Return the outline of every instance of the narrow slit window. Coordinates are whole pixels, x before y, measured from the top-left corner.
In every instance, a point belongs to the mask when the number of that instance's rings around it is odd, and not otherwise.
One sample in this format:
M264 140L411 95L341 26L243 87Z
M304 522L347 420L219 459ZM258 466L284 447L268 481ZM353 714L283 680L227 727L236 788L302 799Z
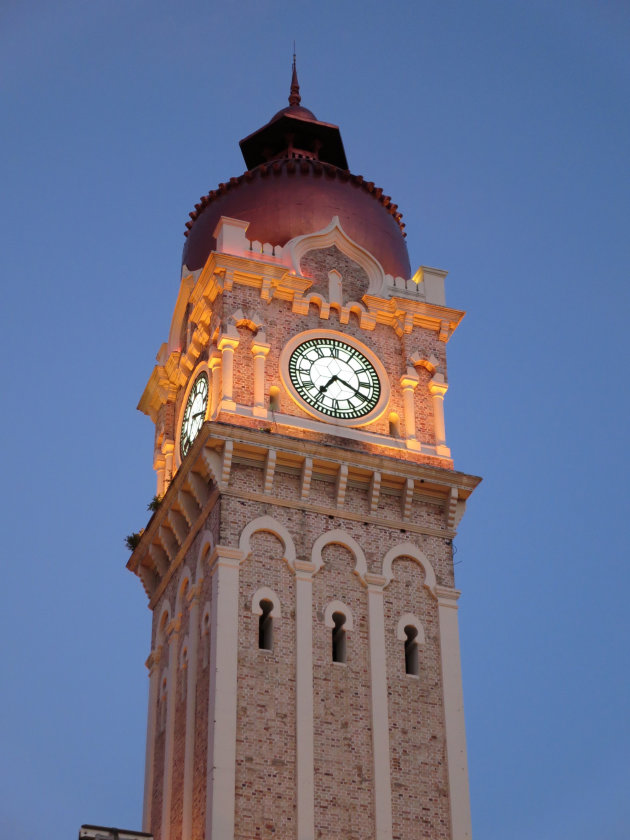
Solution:
M404 643L405 659L405 670L407 675L418 676L418 643L417 639L418 631L416 627L409 625L405 627L406 638Z
M280 389L276 386L271 386L269 390L269 407L272 412L278 412L280 409Z
M332 617L335 625L332 629L332 661L339 663L346 663L346 632L345 628L346 616L340 612L335 612Z
M273 608L272 602L268 600L261 600L260 605L262 612L259 618L259 632L258 637L259 649L272 651L273 647L273 619L271 615Z

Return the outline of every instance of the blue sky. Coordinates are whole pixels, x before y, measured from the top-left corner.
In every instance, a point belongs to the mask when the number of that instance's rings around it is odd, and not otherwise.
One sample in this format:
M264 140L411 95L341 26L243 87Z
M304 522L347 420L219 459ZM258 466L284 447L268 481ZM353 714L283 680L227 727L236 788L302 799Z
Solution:
M26 840L45 833L49 840L72 838L82 822L140 827L150 617L140 585L125 569L124 536L144 526L154 485L151 422L134 410L161 342L165 341L177 292L184 223L199 196L244 168L237 143L286 103L295 37L303 101L320 119L340 124L350 167L386 189L405 215L411 262L448 269L447 302L469 313L449 345L449 391L445 402L448 440L458 469L483 475L456 540L473 827L477 840L624 840L630 836L628 626L627 371L630 108L630 7L610 0L399 2L188 2L185 7L164 0L3 2L0 16L2 306L0 340L3 360L2 608L2 690L0 702L0 836Z

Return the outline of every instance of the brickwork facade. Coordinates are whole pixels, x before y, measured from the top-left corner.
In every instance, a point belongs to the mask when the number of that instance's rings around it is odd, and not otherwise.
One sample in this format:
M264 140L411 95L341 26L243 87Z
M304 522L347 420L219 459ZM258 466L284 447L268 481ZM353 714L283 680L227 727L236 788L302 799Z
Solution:
M304 248L298 271L252 255L216 254L184 290L168 343L141 403L156 421L155 461L162 500L129 563L148 593L153 618L144 828L158 840L317 840L470 840L452 541L466 502L478 479L455 472L440 424L441 401L447 385L445 343L461 313L422 301L420 290L398 299L376 275L370 259L339 233L334 243ZM320 419L286 388L288 344L312 330L355 341L382 372L386 405L369 422L344 425ZM179 450L179 435L188 391L201 370L209 377L209 401L203 423L184 460ZM272 633L261 636L261 622L269 620ZM407 652L417 644L417 666Z

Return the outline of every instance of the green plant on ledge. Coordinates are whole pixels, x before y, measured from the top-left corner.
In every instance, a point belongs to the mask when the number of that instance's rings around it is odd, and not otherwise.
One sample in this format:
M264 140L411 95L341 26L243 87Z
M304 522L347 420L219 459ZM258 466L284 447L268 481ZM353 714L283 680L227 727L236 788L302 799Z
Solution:
M159 495L155 495L152 499L147 506L147 510L154 512L158 510L163 500L163 496Z
M139 532L135 532L126 536L125 539L125 544L129 551L133 552L138 545L144 532L142 528Z

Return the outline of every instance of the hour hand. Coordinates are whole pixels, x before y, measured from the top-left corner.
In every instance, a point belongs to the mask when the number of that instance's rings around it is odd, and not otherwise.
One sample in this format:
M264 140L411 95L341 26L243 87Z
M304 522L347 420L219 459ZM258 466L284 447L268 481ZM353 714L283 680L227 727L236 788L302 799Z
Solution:
M319 391L320 393L324 393L326 392L328 388L333 382L338 380L338 376L337 375L333 375L328 381L325 385L319 387Z

